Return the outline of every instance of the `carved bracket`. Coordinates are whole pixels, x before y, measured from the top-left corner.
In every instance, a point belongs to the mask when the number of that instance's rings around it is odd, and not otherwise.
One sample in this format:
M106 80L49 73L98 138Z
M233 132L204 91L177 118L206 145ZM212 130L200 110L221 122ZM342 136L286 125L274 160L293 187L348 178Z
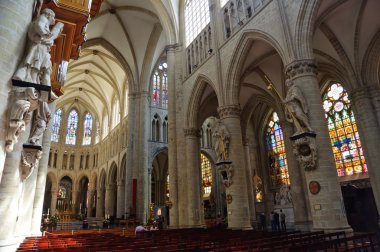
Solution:
M297 158L298 161L302 168L306 170L307 171L315 170L317 165L317 149L315 141L316 134L311 132L306 132L301 134L300 134L290 137L291 140L293 140L293 152Z
M220 162L216 164L219 171L222 177L222 184L227 188L231 186L233 182L233 179L232 181L234 171L233 170L233 166L231 162L232 161L227 161L223 162Z
M42 148L39 146L27 145L23 145L23 150L21 154L20 172L20 176L22 181L26 180L32 173L35 168L37 167L42 156Z
M21 81L17 80L12 80L13 86L9 96L10 98L10 102L8 114L8 128L6 136L6 151L9 152L13 151L14 144L18 142L18 139L21 133L25 131L27 125L31 120L31 113L39 107L39 104L48 102L50 91L50 87L35 84Z

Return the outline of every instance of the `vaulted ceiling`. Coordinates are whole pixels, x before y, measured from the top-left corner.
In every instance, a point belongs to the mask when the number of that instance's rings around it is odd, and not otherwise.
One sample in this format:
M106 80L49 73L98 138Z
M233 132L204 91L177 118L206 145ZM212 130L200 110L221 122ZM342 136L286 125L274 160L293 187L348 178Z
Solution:
M140 91L149 89L149 81L152 70L156 62L162 54L166 45L178 42L178 17L180 0L104 0L98 15L92 19L87 28L87 42L83 44L79 59L70 61L64 88L65 93L58 101L57 107L70 107L74 105L88 107L88 110L95 111L97 117L102 121L103 116L107 115L111 121L112 105L118 101L121 105L122 118L128 112L123 110L125 106L128 93Z

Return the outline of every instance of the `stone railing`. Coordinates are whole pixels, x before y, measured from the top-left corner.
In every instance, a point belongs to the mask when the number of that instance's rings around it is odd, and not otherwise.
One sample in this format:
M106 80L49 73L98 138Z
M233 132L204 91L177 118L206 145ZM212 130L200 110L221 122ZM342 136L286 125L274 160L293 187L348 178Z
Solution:
M224 24L224 34L226 39L227 39L238 30L253 17L255 13L256 13L264 7L264 2L267 2L267 0L229 0L224 6L221 10L222 19Z
M213 52L212 31L210 24L208 24L187 48L186 50L187 62L187 74L190 74L189 75L197 69Z

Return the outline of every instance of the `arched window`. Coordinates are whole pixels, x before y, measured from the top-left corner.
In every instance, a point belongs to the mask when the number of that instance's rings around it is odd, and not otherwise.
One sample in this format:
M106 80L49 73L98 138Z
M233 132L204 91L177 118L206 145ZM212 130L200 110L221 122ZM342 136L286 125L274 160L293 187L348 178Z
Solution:
M338 176L346 176L356 174L365 173L368 171L367 167L357 126L348 95L345 89L338 83L333 83L323 95L323 105L328 123L330 138L335 160Z
M210 22L209 1L207 0L187 0L185 6L185 28L186 44L186 48L197 36L206 26Z
M76 143L76 134L78 123L78 113L74 110L73 110L69 113L68 120L66 138L66 144L75 145Z
M54 142L58 142L59 140L59 133L61 121L62 115L62 111L63 110L59 109L55 112L54 117L54 118L52 126L52 130L51 141Z
M207 157L203 154L201 152L201 168L202 184L204 195L203 193L203 198L207 198L209 197L211 193L212 183L212 174L211 163Z
M92 116L90 113L86 113L85 115L84 122L84 130L83 141L83 145L89 145L91 144L92 128L93 121Z
M285 147L283 137L282 129L279 124L279 120L278 116L276 112L274 112L271 117L267 126L266 137L266 143L270 173L271 187L277 187L283 185L288 185L290 184L287 164Z
M156 68L152 77L152 106L163 108L167 109L168 98L168 94L167 67L167 63L163 62Z

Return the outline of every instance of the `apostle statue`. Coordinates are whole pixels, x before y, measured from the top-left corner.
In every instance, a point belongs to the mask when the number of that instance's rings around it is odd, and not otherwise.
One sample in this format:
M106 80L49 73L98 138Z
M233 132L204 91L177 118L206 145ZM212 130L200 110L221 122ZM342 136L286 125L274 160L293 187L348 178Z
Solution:
M55 24L55 14L51 9L45 8L41 13L31 24L28 30L28 42L26 55L13 77L13 79L50 86L50 77L52 70L52 66L50 52L51 47L53 44L55 39L59 36L63 29L64 24L59 22ZM50 30L50 25L56 25Z
M40 141L43 134L46 129L47 125L49 122L51 118L51 112L46 102L40 102L38 107L35 113L34 117L32 131L29 140L30 143L34 145L41 145Z
M313 132L309 122L308 113L308 109L306 101L300 88L293 83L289 78L286 82L288 89L286 97L283 102L285 107L286 119L290 122L295 124L296 130L295 134L299 134L305 132Z
M215 126L214 132L213 133L213 137L215 137L215 150L217 157L217 162L220 162L228 160L228 150L230 138L230 134L227 129L225 125L219 120L218 120Z

